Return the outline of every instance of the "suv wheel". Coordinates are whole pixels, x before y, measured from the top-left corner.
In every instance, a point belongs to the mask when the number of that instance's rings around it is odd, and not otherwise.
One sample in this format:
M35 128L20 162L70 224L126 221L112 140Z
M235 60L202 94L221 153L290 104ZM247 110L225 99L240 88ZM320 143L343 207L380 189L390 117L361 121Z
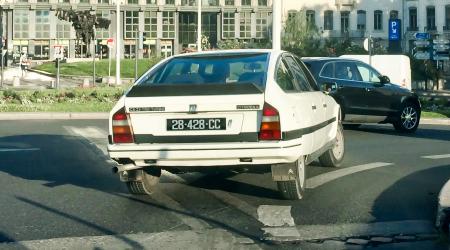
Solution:
M398 131L403 132L411 133L416 131L419 124L420 119L420 115L418 110L416 106L410 103L406 103L400 112L396 122L393 123L394 128Z
M152 169L148 168L146 169L134 170L131 174L135 175L135 180L126 182L128 189L131 194L140 195L148 195L152 194L155 190L156 186L159 182L159 181L161 174L161 170L159 169Z
M327 167L339 167L341 164L343 160L345 152L345 143L342 124L338 124L336 139L334 144L332 148L329 149L319 157L319 161L322 166Z
M304 195L306 184L306 170L305 159L302 155L297 161L293 163L288 164L295 164L296 175L295 176L295 180L283 181L277 181L277 186L280 193L285 199L292 200L301 200Z

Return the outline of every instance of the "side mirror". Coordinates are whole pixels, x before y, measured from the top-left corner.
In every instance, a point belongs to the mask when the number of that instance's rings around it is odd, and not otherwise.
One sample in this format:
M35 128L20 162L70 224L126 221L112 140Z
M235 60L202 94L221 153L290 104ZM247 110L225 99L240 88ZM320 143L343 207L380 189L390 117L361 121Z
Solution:
M337 84L334 82L325 82L321 84L321 89L324 93L328 94L337 90Z
M390 83L390 80L388 76L382 75L383 76L379 76L380 82L382 84Z

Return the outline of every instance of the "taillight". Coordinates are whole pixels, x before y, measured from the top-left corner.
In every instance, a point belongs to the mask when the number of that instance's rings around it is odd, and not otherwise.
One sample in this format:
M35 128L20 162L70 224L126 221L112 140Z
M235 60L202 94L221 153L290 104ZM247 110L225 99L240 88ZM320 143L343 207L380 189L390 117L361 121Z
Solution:
M128 116L125 112L125 108L122 108L113 115L112 119L113 141L115 143L133 143L134 141L132 130L131 126L129 122Z
M270 105L266 103L265 102L263 109L263 114L261 126L259 134L259 139L262 140L281 140L281 129L280 122L279 113L275 108Z

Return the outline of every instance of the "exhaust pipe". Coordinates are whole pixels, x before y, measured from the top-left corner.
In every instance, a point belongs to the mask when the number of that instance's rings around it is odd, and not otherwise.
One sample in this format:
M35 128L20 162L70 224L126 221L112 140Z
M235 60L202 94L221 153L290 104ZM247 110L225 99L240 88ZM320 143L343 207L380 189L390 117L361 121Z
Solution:
M123 165L119 165L112 168L112 172L115 173L117 173L127 171L141 169L144 167L142 166L138 166L134 164L127 164Z

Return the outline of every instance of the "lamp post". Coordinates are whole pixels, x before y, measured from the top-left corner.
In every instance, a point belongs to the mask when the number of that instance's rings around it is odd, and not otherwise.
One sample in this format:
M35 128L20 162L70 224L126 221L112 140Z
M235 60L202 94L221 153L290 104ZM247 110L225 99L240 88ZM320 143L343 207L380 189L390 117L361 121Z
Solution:
M121 54L120 47L121 49L120 40L120 31L121 27L120 16L120 1L122 0L116 0L116 85L121 85L121 81L120 64Z
M201 12L202 14L201 8L202 0L197 0L198 14L197 23L198 21L197 28L197 51L202 51L202 46L201 48L202 40L201 42L202 32L202 19Z
M272 25L273 29L272 34L272 48L275 50L281 50L281 41L282 11L282 1L284 0L273 0L272 3L272 9L273 15L272 13L273 18Z

